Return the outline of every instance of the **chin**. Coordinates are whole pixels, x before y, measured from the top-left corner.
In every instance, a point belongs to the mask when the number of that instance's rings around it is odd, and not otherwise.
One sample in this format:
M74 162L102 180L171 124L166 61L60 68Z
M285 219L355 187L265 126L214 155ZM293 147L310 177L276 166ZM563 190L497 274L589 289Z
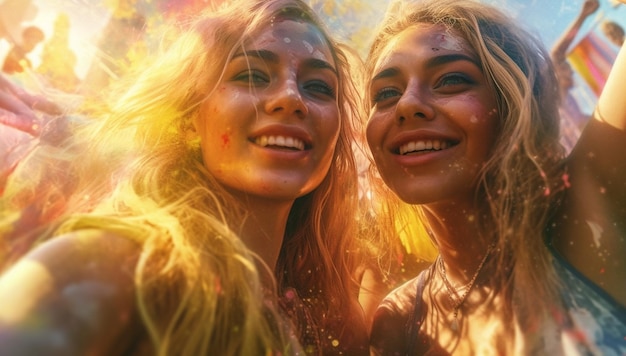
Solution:
M415 205L426 205L443 201L450 199L450 190L440 186L435 186L424 184L417 184L420 186L412 188L405 185L403 189L391 189L404 203Z
M284 185L266 184L261 186L265 187L259 190L259 189L250 190L248 194L263 198L270 200L284 201L289 200L295 200L313 191L315 189L306 189L299 185L292 186L290 185Z

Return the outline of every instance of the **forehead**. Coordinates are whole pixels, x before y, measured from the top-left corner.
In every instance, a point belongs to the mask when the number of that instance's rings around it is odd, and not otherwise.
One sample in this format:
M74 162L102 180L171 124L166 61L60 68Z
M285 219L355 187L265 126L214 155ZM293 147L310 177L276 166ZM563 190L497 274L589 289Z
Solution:
M467 40L457 32L442 25L437 25L426 23L418 23L407 28L392 37L384 46L376 63L375 68L379 69L395 57L412 56L416 56L428 57L445 54L460 53L471 55L471 57L475 57L475 52Z
M311 57L326 61L330 63L334 63L330 47L319 28L310 23L302 21L290 19L280 19L276 18L267 26L261 29L257 34L247 41L245 46L247 50L254 49L254 50L265 49L271 50L278 53L285 52L290 54Z

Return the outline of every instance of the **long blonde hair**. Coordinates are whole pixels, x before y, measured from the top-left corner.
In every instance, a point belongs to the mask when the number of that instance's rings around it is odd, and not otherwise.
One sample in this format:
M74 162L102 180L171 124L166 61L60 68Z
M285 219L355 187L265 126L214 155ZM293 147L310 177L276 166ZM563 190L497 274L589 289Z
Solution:
M468 0L425 0L403 5L393 8L374 39L366 63L367 78L371 78L374 67L386 43L405 29L417 23L441 24L463 36L478 55L483 73L496 94L497 110L500 115L499 136L492 149L491 157L482 169L477 181L476 200L487 202L487 210L480 218L485 227L483 232L497 242L496 274L492 279L496 284L496 289L511 298L515 290L516 307L522 317L537 315L537 307L546 312L549 306L545 301L557 298L558 284L544 240L545 230L554 207L558 202L562 187L563 163L563 149L559 143L559 121L558 112L559 98L557 82L550 59L540 40L517 24L505 14L491 6ZM385 209L393 211L394 206L402 205L380 181L375 178L374 185L388 204ZM512 303L507 303L504 316L513 313ZM416 207L416 214L422 211Z
M275 275L279 294L295 290L312 318L307 326L300 320L293 320L300 332L300 342L313 332L322 345L303 345L308 352L318 351L341 335L340 325L346 321L351 298L355 298L356 288L352 276L358 262L355 253L355 221L348 215L356 211L357 181L355 162L351 148L358 122L356 92L348 74L348 62L354 59L329 37L313 11L301 0L236 0L208 9L194 21L178 25L183 29L168 37L176 39L163 52L153 56L149 67L119 84L105 115L78 126L71 146L60 148L42 147L20 166L7 186L0 207L7 214L0 227L3 237L3 255L12 261L39 241L54 235L89 227L109 230L139 241L143 246L135 277L140 312L158 354L247 354L267 353L272 350L288 354L300 350L282 326L279 308L267 304L255 258L235 233L246 213L242 205L224 190L203 166L198 142L187 135L200 102L214 91L229 58L242 43L269 24L274 17L293 18L308 22L320 28L333 53L339 74L338 102L342 125L331 168L321 185L312 192L296 200L291 211ZM44 183L47 173L33 174L33 167L59 165L63 164L58 184ZM23 235L24 209L29 209L39 229Z

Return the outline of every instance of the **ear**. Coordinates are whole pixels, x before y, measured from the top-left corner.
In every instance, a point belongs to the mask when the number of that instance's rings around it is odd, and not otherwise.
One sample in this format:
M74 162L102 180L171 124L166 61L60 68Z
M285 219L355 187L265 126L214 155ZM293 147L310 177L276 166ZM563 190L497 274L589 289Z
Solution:
M190 117L189 117L192 128L194 132L198 133L203 132L205 127L208 115L207 116L206 99L209 97L206 95L198 95L197 101L193 101L196 105L190 113Z
M185 124L185 132L193 133L197 135L199 131L199 122L198 122L200 115L201 117L200 112L196 111L188 118L186 123Z
M204 119L204 111L201 104L197 107L186 115L184 125L184 130L186 133L198 135L199 133L203 131L204 122L203 117Z
M189 147L195 150L196 149L200 149L201 145L201 139L197 132L193 130L188 130L184 132L185 137L184 138L187 145Z
M193 124L189 124L183 129L185 136L190 137L194 136L198 136L198 132L194 125Z
M192 145L197 145L200 141L200 137L199 133L200 129L200 125L198 119L200 116L198 112L196 112L185 119L182 129L182 133L185 137L185 141Z

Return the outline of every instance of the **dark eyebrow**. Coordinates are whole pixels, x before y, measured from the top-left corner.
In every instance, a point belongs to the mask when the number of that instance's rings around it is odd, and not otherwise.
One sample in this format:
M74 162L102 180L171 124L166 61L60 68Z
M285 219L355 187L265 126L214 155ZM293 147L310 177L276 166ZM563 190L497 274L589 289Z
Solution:
M375 75L371 80L372 81L378 80L379 79L392 77L396 75L399 71L397 68L393 67L392 68L388 68Z
M458 61L468 61L474 64L480 68L479 63L473 58L467 55L463 54L449 54L447 55L437 56L430 59L426 62L425 67L429 69L434 67L453 62ZM374 76L371 81L374 81L379 79L392 77L398 74L399 69L395 67L384 69L384 70Z
M467 55L463 54L449 54L447 55L437 56L432 58L427 61L426 66L428 68L430 68L449 63L457 61L468 61L474 64L479 67L480 67L479 63L473 58Z
M336 69L329 63L323 60L321 60L316 58L312 58L304 61L304 64L312 68L319 69L327 69L331 71L336 75L338 75Z

